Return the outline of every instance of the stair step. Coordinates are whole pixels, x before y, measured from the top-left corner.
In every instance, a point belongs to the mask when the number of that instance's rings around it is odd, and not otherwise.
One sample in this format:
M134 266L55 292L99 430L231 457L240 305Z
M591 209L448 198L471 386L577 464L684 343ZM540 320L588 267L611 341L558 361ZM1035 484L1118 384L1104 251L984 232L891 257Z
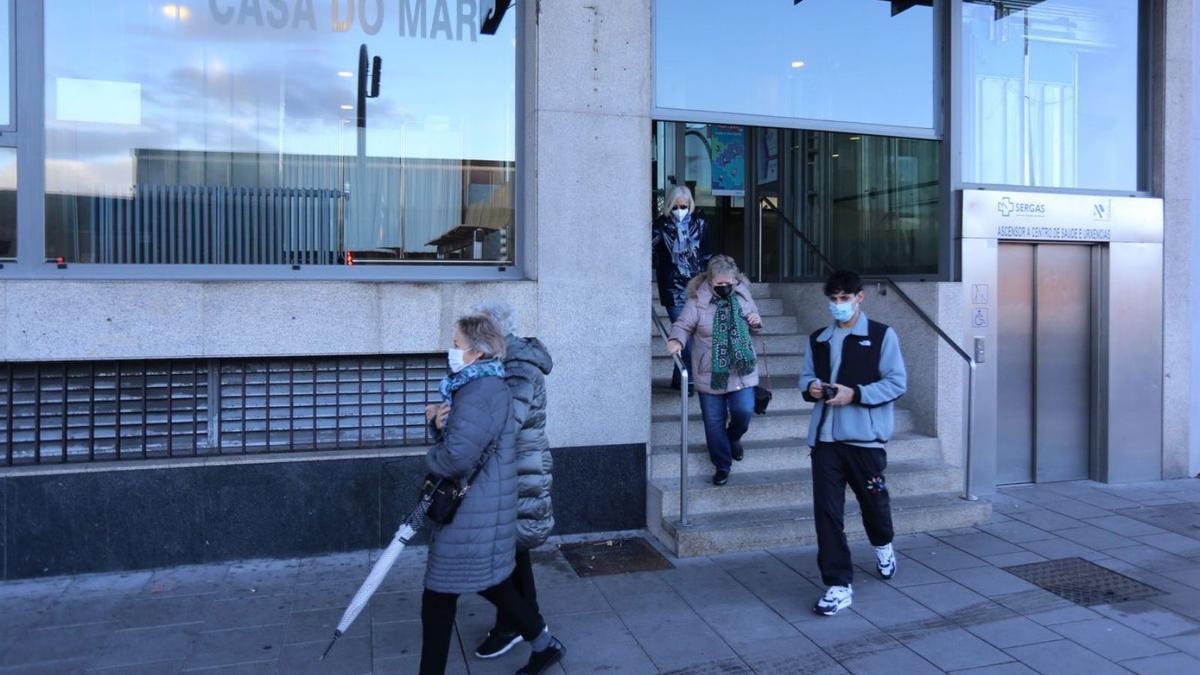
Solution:
M797 318L793 316L764 316L762 331L756 335L792 335L801 334ZM666 318L665 314L656 313L662 320L665 329L670 331L670 323ZM656 328L650 326L651 338L657 341L661 340ZM803 333L806 340L809 333Z
M766 351L768 362L775 354L803 354L807 346L808 338L797 334L765 334L751 336L756 353L762 358L764 342L766 347ZM667 356L666 345L661 339L654 339L652 343L652 354L656 356Z
M802 372L804 363L804 355L793 352L779 354L773 353L769 355L769 366L772 377L779 376L797 376ZM669 378L674 368L673 361L668 355L656 353L652 358L651 378ZM760 364L760 378L762 375L762 368Z
M814 405L804 400L802 392L796 385L796 378L789 378L790 383L772 377L771 388L773 397L769 407L770 412L810 410ZM670 383L664 380L663 387L654 389L652 393L652 414L655 422L668 415L677 427L680 410L680 397L678 391L669 389L666 385ZM688 403L693 417L699 417L698 397L691 397ZM766 378L760 376L760 384L766 386Z
M679 391L671 388L669 375L664 374L664 376L652 378L651 383L653 397L671 397L675 401L674 408L677 412L679 403ZM780 375L771 370L770 387L774 393L785 390L792 390L799 391L799 374L785 375ZM760 384L767 386L767 379L765 375L760 377ZM692 399L694 406L699 404L693 402L697 400L693 395Z
M677 518L662 520L651 518L651 529L677 556L688 557L816 543L813 513L810 505L782 509L770 508L747 511L691 515L689 527L680 527ZM987 522L991 514L991 504L986 501L967 502L953 492L891 499L895 535L972 526ZM860 540L864 535L857 504L851 499L846 503L845 530L848 537ZM905 570L901 566L897 574L903 575Z
M747 441L743 443L745 454L744 459L733 466L736 472L760 472L805 469L811 465L810 449L805 438L793 437L785 440L763 441ZM937 438L909 432L897 433L887 445L888 462L901 462L919 460L936 460L941 458L941 445ZM680 451L677 435L674 444L657 445L652 447L650 461L650 474L654 480L678 480L680 465ZM688 445L688 476L710 477L713 470L706 446L702 443Z
M803 506L812 502L812 468L754 472L742 472L736 465L726 486L715 486L710 481L711 472L688 476L689 513L696 514L743 511L767 508L787 508ZM893 498L954 491L960 486L962 471L939 460L920 459L916 460L890 462L885 473L889 490ZM650 484L651 493L662 500L660 513L666 518L679 517L679 485L677 480L657 479ZM847 488L847 499L853 499L853 493Z
M765 415L754 415L744 441L786 440L793 438L806 438L812 421L811 405L805 408L791 410L775 408L775 399ZM674 415L663 415L652 418L651 445L667 445L679 442L680 421L678 409ZM689 418L688 433L689 443L703 444L706 438L698 401L689 401ZM911 431L915 425L911 411L899 408L894 411L895 434Z
M770 317L781 317L784 313L783 301L781 299L767 298L760 298L756 297L755 302L758 306L760 315L764 320L764 324L768 323ZM667 317L666 309L656 302L654 305L655 316Z

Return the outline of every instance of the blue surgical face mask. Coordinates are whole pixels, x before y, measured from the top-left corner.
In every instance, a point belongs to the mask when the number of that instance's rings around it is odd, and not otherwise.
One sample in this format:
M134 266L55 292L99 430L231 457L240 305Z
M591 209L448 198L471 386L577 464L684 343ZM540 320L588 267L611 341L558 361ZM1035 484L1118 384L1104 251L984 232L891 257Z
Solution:
M850 321L854 316L856 309L856 303L851 302L841 303L837 303L829 302L829 308L831 313L836 321L843 323Z

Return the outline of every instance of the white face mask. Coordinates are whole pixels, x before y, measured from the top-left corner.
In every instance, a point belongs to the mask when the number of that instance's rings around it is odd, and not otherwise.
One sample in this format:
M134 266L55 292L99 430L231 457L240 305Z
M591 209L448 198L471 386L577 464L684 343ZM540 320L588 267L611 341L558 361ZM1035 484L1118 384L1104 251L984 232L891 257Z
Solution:
M681 221L685 219L689 212L687 208L683 207L679 207L674 209L673 209L672 213L677 221Z
M452 373L456 374L465 368L468 364L465 360L465 350L453 348L448 351L448 365Z

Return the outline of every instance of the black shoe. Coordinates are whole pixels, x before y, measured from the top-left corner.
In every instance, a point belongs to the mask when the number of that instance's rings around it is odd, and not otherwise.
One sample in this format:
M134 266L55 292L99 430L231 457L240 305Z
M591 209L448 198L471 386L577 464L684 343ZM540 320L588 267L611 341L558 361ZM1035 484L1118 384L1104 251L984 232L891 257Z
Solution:
M549 667L562 660L565 655L565 646L556 638L552 638L550 646L544 650L531 653L529 662L521 669L517 671L517 675L538 675L546 671Z
M498 657L506 653L524 639L519 633L513 632L492 630L476 649L475 656L482 659L490 659Z
M731 453L733 461L742 461L744 458L744 450L740 443L731 443Z
M712 480L712 484L719 486L725 485L728 481L730 474L729 470L717 470L714 474Z

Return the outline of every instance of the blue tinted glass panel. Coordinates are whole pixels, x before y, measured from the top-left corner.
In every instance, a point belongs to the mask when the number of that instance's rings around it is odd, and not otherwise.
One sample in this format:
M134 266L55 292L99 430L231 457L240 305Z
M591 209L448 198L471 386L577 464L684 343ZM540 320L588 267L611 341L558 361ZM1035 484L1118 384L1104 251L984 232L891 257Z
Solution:
M929 129L934 126L934 65L933 12L931 0L804 0L796 6L787 0L732 2L728 0L656 0L655 5L655 103L658 108Z
M1047 187L1127 190L1138 190L1139 16L1137 0L1002 0L967 0L963 5L963 178L965 182Z
M347 0L273 1L45 0L47 255L73 262L120 264L338 265L395 262L495 263L513 260L517 11L508 12L494 36L479 32L486 0ZM378 96L359 100L359 81L369 96L376 57L381 58Z

